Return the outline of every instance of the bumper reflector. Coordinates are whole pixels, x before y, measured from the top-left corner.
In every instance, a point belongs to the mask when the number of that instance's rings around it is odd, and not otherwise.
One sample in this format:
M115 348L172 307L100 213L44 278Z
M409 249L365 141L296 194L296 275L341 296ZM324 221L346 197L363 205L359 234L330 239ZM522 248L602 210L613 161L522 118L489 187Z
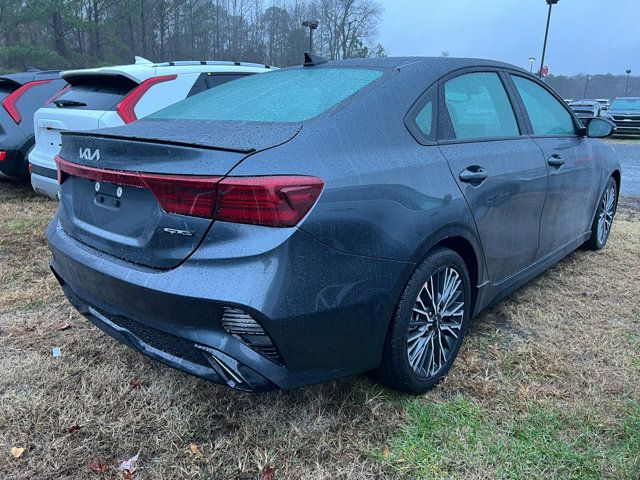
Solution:
M282 361L272 341L260 324L247 313L239 309L225 307L221 321L223 326L228 332L255 351L266 358L281 366Z

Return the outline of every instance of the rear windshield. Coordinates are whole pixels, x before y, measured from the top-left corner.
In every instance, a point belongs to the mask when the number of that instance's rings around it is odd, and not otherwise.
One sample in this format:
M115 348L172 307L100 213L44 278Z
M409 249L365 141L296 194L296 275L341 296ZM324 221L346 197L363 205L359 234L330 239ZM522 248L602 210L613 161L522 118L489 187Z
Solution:
M302 68L254 75L221 85L177 103L146 117L151 120L157 119L272 122L297 122L304 121L319 115L360 90L381 76L383 72L376 70L358 69Z
M1 80L0 81L0 100L2 100L19 87L19 86L12 82Z
M62 95L56 98L54 104L59 108L68 108L90 110L115 110L117 105L131 90L137 86L137 83L124 77L88 76L71 79L67 79L71 82L71 88Z

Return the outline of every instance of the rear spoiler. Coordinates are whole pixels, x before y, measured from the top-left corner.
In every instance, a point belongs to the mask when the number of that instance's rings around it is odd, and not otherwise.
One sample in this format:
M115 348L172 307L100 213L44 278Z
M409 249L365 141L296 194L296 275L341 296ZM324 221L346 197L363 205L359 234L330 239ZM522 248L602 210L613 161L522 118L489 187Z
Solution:
M79 73L83 71L72 71L70 72L64 72L60 75L67 83L73 86L78 85L96 84L97 85L111 85L122 84L128 88L132 89L139 85L139 81L131 76L123 74L105 72Z
M148 75L141 75L140 71L135 72L139 75L135 76L128 72L123 70L106 68L97 68L95 69L71 70L61 72L60 76L70 84L84 83L84 79L95 78L124 78L137 84L151 77L155 76L155 69L149 69ZM149 68L145 66L141 66L141 68Z
M14 90L22 86L27 81L23 82L20 82L12 78L11 78L4 76L0 76L0 88L9 88L12 90Z
M183 142L169 139L129 136L90 131L63 131L61 134L63 138L69 135L73 136L101 138L124 141L166 145L191 148L197 148L220 151L247 154L251 154L257 151L255 148L236 148L222 147L195 142Z
M10 74L0 75L0 85L4 86L8 86L14 89L16 89L29 82L41 80L54 80L59 78L60 72L56 70L43 71L37 70L30 70L23 72Z

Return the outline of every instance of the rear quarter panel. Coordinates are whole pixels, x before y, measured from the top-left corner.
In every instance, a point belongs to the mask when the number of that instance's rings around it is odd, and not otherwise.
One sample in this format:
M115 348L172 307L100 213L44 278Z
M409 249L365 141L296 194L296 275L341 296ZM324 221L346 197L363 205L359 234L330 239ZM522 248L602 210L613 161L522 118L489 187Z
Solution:
M403 123L404 116L416 99L429 85L420 83L422 65L413 67L379 86L363 97L332 114L307 122L293 140L277 148L248 157L229 174L236 175L300 174L317 176L325 180L325 187L318 202L301 224L301 228L329 246L342 252L407 262L418 262L425 253L424 246L440 231L454 227L475 237L475 227L467 205L448 168L446 161L437 147L417 144Z

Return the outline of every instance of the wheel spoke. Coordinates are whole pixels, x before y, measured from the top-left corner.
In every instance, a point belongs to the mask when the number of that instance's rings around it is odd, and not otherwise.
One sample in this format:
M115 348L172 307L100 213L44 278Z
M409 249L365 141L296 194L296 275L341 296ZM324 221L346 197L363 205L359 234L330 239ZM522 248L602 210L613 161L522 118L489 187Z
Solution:
M415 369L417 365L417 360L418 358L426 347L426 343L427 343L425 339L421 337L416 343L415 341L415 347L412 352L410 352L409 360L411 367Z
M451 308L443 312L442 313L443 318L446 318L456 316L463 316L464 312L462 309L464 307L464 303L462 302L458 302L451 306Z

